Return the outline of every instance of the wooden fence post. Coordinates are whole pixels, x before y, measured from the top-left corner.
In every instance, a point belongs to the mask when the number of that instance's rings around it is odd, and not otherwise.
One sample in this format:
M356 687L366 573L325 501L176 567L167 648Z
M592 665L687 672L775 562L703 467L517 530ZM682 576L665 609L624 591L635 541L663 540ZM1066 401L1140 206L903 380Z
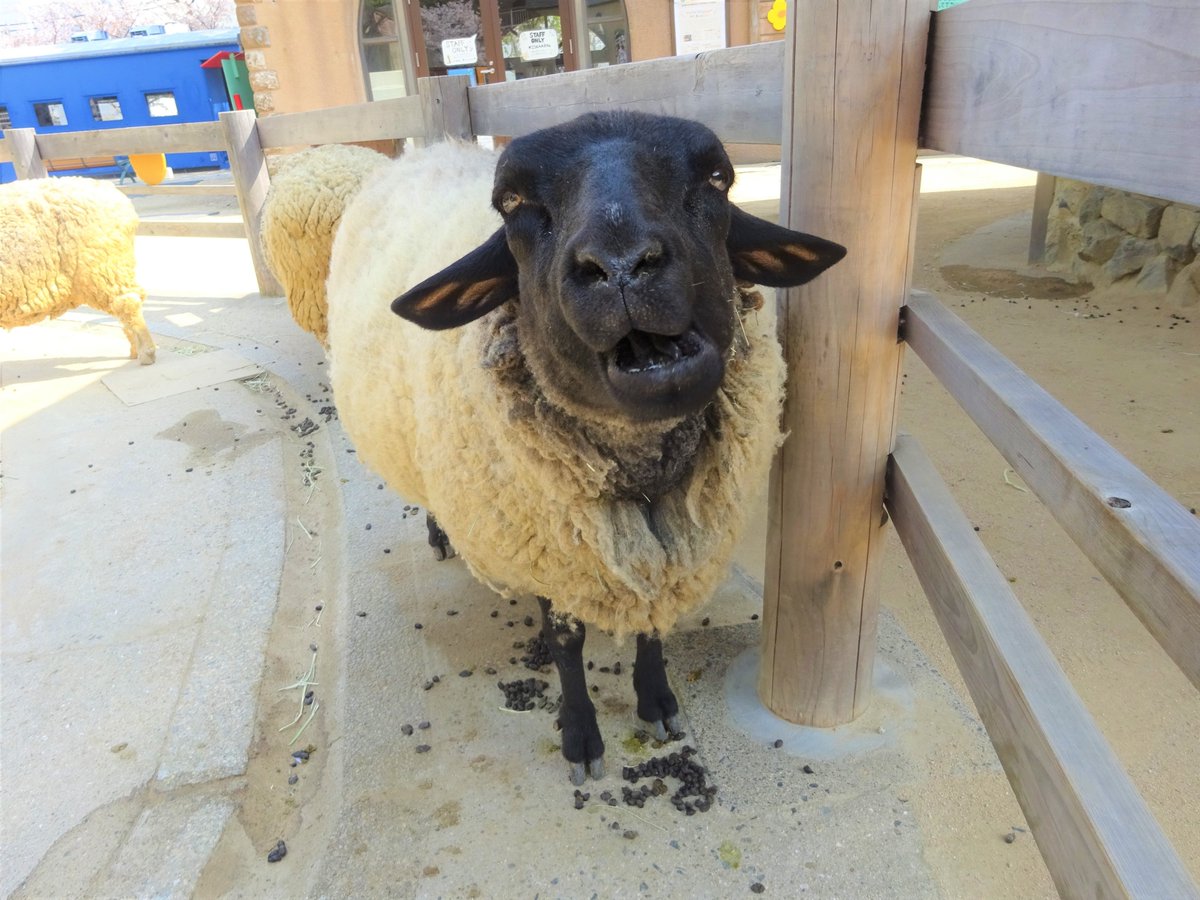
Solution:
M261 240L260 229L263 206L269 185L269 176L256 126L256 115L253 109L221 112L219 118L225 136L231 170L237 190L237 194L260 294L274 296L283 295L283 289L267 266Z
M469 77L460 75L419 78L418 91L421 101L424 124L424 145L450 139L468 140L473 137L467 93Z
M34 128L19 128L4 130L4 137L11 154L12 161L17 179L42 178L48 174L36 142L36 133Z
M1057 177L1040 171L1037 176L1032 212L1028 263L1033 264L1043 262L1045 255L1045 245L1048 229L1049 218L1056 189Z
M866 0L809 0L789 7L785 62L781 222L847 245L847 258L812 283L780 294L779 329L788 367L788 392L782 424L789 433L772 473L759 694L769 710L790 721L817 726L843 725L862 712L870 700L884 526L883 494L887 458L892 445L901 356L897 323L903 303L914 199L916 149L929 19L929 0L877 3Z

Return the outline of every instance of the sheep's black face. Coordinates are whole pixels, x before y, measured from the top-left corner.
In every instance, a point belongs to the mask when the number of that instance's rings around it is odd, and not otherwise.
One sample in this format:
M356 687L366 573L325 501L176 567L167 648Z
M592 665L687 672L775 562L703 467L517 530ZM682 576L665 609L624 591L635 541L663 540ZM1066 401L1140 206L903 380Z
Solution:
M734 172L723 146L708 128L686 120L626 113L592 114L515 140L498 162L493 202L504 219L504 228L478 250L396 301L395 311L427 327L454 327L509 299L519 299L518 323L526 359L548 394L602 414L614 413L639 421L687 416L705 407L720 385L736 327L735 279L771 285L801 284L841 258L844 250L834 244L784 229L737 211L727 199ZM464 288L465 267L472 271L471 287Z
M643 420L688 415L708 404L721 382L735 326L733 274L725 244L729 226L728 188L733 170L722 145L704 126L680 120L622 116L587 118L514 141L498 164L494 201L504 216L507 242L520 271L520 322L527 358L543 380L582 405Z

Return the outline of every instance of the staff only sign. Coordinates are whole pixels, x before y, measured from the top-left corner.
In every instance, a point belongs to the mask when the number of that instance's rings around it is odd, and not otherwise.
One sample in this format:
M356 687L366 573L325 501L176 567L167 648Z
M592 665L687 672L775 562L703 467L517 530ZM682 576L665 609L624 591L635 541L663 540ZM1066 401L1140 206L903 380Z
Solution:
M446 39L441 42L444 65L451 66L473 65L478 62L478 54L475 34L467 37Z
M551 28L541 30L532 30L521 32L519 38L519 48L521 59L528 61L532 61L555 58L559 55L559 50L557 32Z

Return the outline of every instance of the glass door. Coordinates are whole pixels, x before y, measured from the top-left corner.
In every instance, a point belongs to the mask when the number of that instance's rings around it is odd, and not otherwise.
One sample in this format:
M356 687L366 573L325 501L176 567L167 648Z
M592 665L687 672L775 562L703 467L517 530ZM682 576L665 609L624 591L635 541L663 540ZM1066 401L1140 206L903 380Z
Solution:
M494 72L493 56L488 53L489 42L485 33L486 14L479 0L420 0L416 3L405 3L406 16L418 77L450 75L468 75L472 84L487 83Z
M467 74L474 84L484 84L573 70L578 67L570 0L419 0L419 4L406 5L418 76Z
M578 65L570 3L565 0L496 0L500 29L501 46L505 79L509 81L578 69Z

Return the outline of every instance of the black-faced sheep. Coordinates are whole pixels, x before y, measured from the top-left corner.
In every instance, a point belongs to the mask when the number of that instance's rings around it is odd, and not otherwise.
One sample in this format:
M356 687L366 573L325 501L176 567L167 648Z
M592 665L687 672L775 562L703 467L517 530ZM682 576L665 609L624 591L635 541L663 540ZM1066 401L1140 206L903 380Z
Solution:
M405 497L426 507L478 578L505 594L536 594L543 612L543 632L561 676L561 746L575 784L603 772L604 745L587 689L582 654L586 623L638 639L633 679L638 712L661 737L677 729L678 704L667 682L660 638L682 614L708 599L726 572L751 500L764 484L777 445L784 369L777 341L748 311L749 284L780 286L804 283L844 256L843 247L748 216L728 201L734 168L715 134L691 121L628 113L595 114L514 140L499 159L470 146L443 144L409 154L373 173L345 212L335 241L328 283L332 383L341 418L362 459ZM433 526L430 542L444 545L443 531Z
M156 349L141 312L145 293L136 280L134 242L139 220L130 200L109 183L78 177L22 180L0 186L0 327L8 329L56 317L82 304L116 317L130 343L131 355L145 365L155 362Z

